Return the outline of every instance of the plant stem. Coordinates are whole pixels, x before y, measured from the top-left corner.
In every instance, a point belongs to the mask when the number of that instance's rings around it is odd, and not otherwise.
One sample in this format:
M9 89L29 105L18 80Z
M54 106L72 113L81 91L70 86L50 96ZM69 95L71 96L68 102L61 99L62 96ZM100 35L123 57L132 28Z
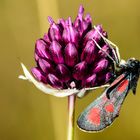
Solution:
M68 127L67 140L74 140L74 123L75 109L75 104L76 96L75 95L72 95L68 96Z

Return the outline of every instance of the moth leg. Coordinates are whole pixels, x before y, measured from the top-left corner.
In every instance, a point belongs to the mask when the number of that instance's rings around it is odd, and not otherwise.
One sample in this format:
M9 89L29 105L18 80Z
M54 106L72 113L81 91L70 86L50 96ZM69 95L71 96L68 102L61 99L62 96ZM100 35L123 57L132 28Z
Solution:
M137 84L138 78L139 80L139 75L137 75L135 76L133 81L134 81L132 84L132 91L134 95L136 94Z
M133 88L132 86L132 91L134 95L136 94L137 84L138 83L134 83Z

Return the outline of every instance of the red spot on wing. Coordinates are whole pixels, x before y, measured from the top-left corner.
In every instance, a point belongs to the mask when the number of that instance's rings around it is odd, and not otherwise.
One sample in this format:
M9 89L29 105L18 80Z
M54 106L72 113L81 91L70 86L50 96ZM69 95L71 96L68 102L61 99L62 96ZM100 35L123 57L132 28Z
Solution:
M129 80L125 79L127 80L125 80L121 83L117 89L117 91L121 93L124 92L129 84Z
M113 86L114 85L124 78L126 76L123 74L119 76L110 86Z
M114 106L111 102L109 105L108 103L105 107L106 112L113 113L114 111Z
M87 116L89 121L95 125L97 126L100 125L100 109L96 107L94 108L92 108L89 112L88 116Z

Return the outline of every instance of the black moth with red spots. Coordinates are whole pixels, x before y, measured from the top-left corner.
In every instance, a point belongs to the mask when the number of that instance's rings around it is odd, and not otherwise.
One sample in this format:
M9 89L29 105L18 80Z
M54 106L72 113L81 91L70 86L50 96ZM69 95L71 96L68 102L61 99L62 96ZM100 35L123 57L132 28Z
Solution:
M111 124L112 124L115 118L119 116L120 109L122 105L124 100L128 93L131 88L133 92L135 95L136 91L137 83L139 78L140 72L140 61L134 59L134 58L127 60L126 64L120 65L121 69L121 73L112 83L103 93L103 94L90 104L83 112L79 117L77 123L79 128L85 131L90 131L90 132L103 130L105 128Z

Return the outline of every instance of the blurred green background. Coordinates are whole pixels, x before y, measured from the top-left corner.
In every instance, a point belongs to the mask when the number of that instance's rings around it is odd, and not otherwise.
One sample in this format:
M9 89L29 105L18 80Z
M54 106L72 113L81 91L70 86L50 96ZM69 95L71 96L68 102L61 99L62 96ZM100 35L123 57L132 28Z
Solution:
M28 82L17 79L18 75L23 73L20 64L21 60L29 69L36 64L35 63L33 58L34 48L34 43L36 39L42 37L43 33L47 31L49 25L47 21L47 16L50 15L56 20L61 17L67 18L70 14L74 20L76 16L79 4L83 4L87 13L91 13L94 24L101 23L108 32L109 38L119 46L122 58L126 59L133 57L140 59L140 8L140 0L116 0L118 1L110 0L66 0L0 0L0 60L1 64L0 73L0 140L66 140L67 112L67 98L60 99L58 98L43 94L31 84ZM129 94L122 108L120 116L111 127L107 128L104 132L90 134L82 132L75 126L76 131L75 136L75 140L116 140L120 139L127 140L140 140L140 87L139 83L136 96ZM98 90L81 100L78 99L76 103L76 118L85 107L101 93L101 90Z

